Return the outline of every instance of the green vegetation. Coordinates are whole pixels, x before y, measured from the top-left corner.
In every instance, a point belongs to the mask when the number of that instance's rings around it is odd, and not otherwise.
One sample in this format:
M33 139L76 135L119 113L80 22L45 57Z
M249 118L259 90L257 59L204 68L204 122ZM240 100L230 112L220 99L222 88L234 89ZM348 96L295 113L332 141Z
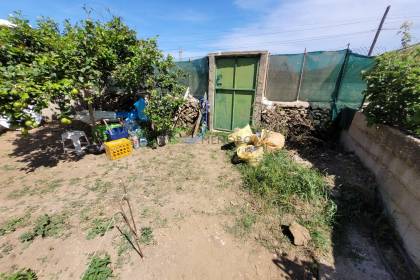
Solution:
M102 179L96 179L93 185L94 186L89 187L89 190L97 192L104 193L108 192L112 187L113 185L112 183L107 181L103 181Z
M153 240L153 232L152 228L148 227L142 227L141 229L140 238L140 242L147 245L151 244Z
M416 46L400 51L396 51L382 54L376 58L376 65L370 70L364 74L364 78L367 82L367 88L365 92L368 103L366 107L365 112L369 124L384 124L397 127L419 136L420 136L420 46Z
M105 102L115 110L132 105L139 92L150 96L148 115L155 124L155 129L159 131L173 129L167 125L169 119L178 108L184 88L178 81L180 73L174 70L175 64L172 56L165 56L158 48L156 39L138 39L135 31L131 29L118 17L113 17L107 22L94 20L89 9L84 9L88 17L74 24L69 20L65 21L61 31L58 23L49 18L40 18L33 26L18 12L8 18L16 26L12 28L0 28L0 110L0 115L10 118L12 124L22 127L24 133L36 126L32 118L25 110L29 108L39 112L51 103L58 105L60 112L60 119L63 124L72 123L68 117L73 111L72 105L73 100L86 105L92 114L93 106ZM166 106L166 113L160 109L162 105Z
M11 198L15 199L20 198L27 195L31 196L34 195L42 195L48 193L53 192L64 184L62 179L54 179L50 181L46 180L41 180L35 181L36 185L32 187L26 186L24 186L18 190L16 190L8 194L8 197Z
M8 198L17 199L22 197L26 195L32 195L34 193L32 189L28 186L23 186L18 190L14 190L14 191L9 193L8 196Z
M126 227L122 229L123 231L123 235L119 235L117 240L114 244L115 247L117 251L117 254L116 267L120 267L124 264L128 262L130 260L130 256L129 251L133 249L132 245L130 243L127 239L127 238L132 242L134 242L134 236L131 232L127 227Z
M68 230L67 218L68 218L66 214L58 214L52 215L44 214L37 219L32 230L27 232L23 233L19 238L21 242L27 242L32 241L35 237L40 236L43 238L46 237L58 237L62 235L67 228Z
M257 218L256 214L249 210L245 208L241 208L240 211L239 216L236 218L235 223L233 226L229 226L227 227L227 231L235 235L236 236L241 238L247 235L250 231L255 223Z
M9 220L2 224L0 228L0 236L13 232L18 228L27 225L30 217L30 213L27 213L21 217L16 217Z
M280 215L288 214L293 216L297 222L308 228L311 234L314 247L321 248L328 244L329 234L335 216L336 206L329 197L325 182L322 174L316 170L302 166L292 160L284 150L279 152L265 155L263 161L256 167L243 164L239 166L241 172L243 177L245 187L255 194L261 197L266 204L270 207L275 207L278 211ZM249 229L255 221L255 218L250 214L243 213L242 217L237 221L238 228L245 230Z
M23 233L19 236L19 240L23 243L27 242L31 242L36 236L34 232L32 231L28 231Z
M95 238L98 236L104 236L106 232L110 229L114 227L113 222L111 218L96 218L91 222L91 227L88 231L86 239L90 240Z
M105 255L101 257L97 256L92 257L90 261L89 265L87 269L84 273L82 277L82 280L105 280L110 278L113 276L113 272L110 266L111 262L109 255L105 254Z
M119 242L117 245L117 254L119 257L124 255L129 249L132 249L130 242L126 239L129 238L131 242L134 242L134 236L129 229L125 228L123 231L123 235L120 236Z
M149 103L145 110L145 114L147 114L152 122L154 126L154 136L165 135L173 136L175 131L174 123L174 119L177 113L179 108L184 102L183 97L184 89L181 85L173 88L171 92L166 94L161 94L163 93L156 90L152 90L150 97Z
M28 268L26 269L22 269L13 273L8 275L6 274L0 273L0 279L3 280L37 280L38 278L35 272L32 270Z
M5 164L1 166L1 170L7 171L11 171L16 170L16 167L13 165L7 164Z

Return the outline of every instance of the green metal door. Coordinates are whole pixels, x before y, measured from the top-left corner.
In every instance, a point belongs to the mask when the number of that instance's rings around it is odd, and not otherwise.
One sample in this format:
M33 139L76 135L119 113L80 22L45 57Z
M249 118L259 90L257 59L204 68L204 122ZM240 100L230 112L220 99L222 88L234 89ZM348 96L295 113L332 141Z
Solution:
M256 86L256 76L259 58L257 57L231 57L227 58L216 58L216 73L214 121L214 128L218 130L232 130L237 127L242 127L251 123L252 115L252 111Z

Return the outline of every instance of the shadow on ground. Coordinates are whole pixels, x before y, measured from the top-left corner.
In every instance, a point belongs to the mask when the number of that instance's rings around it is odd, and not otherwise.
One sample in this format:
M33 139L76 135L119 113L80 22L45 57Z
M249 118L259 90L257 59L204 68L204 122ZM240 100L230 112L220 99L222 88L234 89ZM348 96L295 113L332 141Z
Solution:
M384 212L384 208L378 194L376 181L373 174L365 168L355 154L344 151L338 144L325 142L319 145L294 145L293 149L297 152L298 156L326 175L332 176L335 180L331 195L337 206L336 220L334 225L332 239L333 243L334 269L319 267L320 274L326 279L416 279L412 265L401 248L399 240L394 228Z
M333 268L322 264L317 264L313 262L302 261L297 258L291 260L286 257L280 256L277 258L272 260L274 264L278 267L290 277L289 279L310 280L316 279L320 279L318 271L329 271L329 272L333 271Z
M43 126L30 132L28 136L17 137L13 142L14 150L9 156L16 157L18 162L24 163L25 165L21 170L28 172L32 172L41 167L53 167L62 161L76 161L80 159L80 157L64 153L61 142L61 135L64 131L60 126Z

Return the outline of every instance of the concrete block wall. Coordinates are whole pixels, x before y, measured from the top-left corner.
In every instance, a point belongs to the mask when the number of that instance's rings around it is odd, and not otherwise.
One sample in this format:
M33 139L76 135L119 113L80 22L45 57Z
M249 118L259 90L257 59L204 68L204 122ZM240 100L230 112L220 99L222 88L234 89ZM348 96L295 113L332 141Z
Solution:
M365 166L371 170L375 175L379 186L379 190L385 205L394 222L401 237L406 250L418 267L420 267L420 140L404 134L398 130L387 126L374 126L368 127L366 121L365 117L361 112L357 112L348 131L342 131L341 138L341 143L347 149L354 152L358 156Z

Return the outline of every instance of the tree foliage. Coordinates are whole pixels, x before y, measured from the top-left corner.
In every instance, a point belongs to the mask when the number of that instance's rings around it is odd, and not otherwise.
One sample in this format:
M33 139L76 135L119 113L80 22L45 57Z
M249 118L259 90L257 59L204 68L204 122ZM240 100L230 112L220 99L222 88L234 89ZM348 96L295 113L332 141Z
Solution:
M57 24L49 19L43 18L37 21L38 28L32 28L27 20L22 19L19 14L9 19L17 26L13 28L1 27L0 30L0 115L9 117L13 123L23 126L31 123L31 118L25 109L32 109L39 112L43 108L47 106L49 101L53 96L58 95L63 92L71 92L73 83L62 73L61 68L60 56L58 50L60 46L60 36Z
M38 20L35 27L31 27L28 22L19 13L8 19L17 26L10 28L0 26L0 115L8 117L13 124L21 126L33 126L27 108L39 112L51 103L58 104L63 116L71 112L73 101L86 105L92 105L99 97L106 100L111 88L118 87L117 95L130 96L133 101L138 94L151 95L150 101L153 105L156 96L169 96L179 96L184 89L178 82L179 73L173 69L175 65L172 57L166 56L159 50L155 39L137 39L135 31L131 29L117 16L106 22L93 20L88 13L87 18L75 24L65 21L61 31L59 25L51 19L45 18ZM151 114L151 120L156 119Z
M376 58L376 65L369 71L364 74L364 77L367 82L367 87L366 94L368 102L365 112L369 123L385 124L397 127L411 132L420 136L420 46L415 46L402 51L389 52L381 55Z
M400 27L399 33L398 31L397 34L401 35L401 44L403 48L405 48L409 47L410 41L411 43L412 37L410 31L412 24L411 22L405 21Z

